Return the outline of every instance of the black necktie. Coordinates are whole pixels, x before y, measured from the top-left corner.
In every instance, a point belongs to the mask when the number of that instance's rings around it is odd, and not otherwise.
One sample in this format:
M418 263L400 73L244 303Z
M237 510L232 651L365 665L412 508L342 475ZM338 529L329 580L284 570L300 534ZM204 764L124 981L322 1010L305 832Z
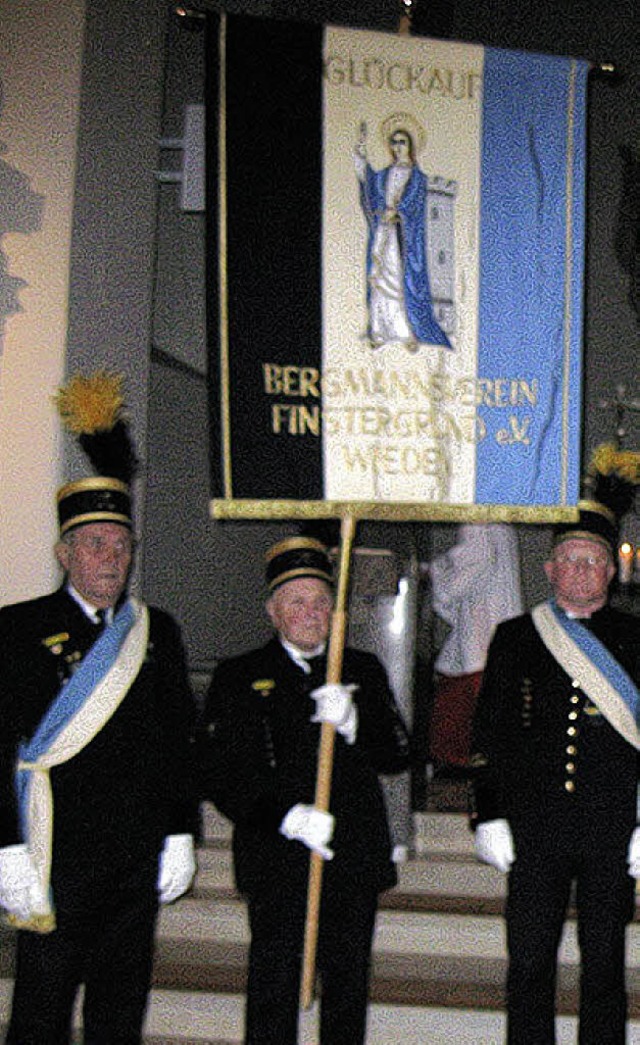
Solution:
M311 689L315 688L323 684L326 680L326 659L322 654L305 659L310 669L310 673L307 677Z
M99 636L106 626L107 622L107 608L100 608L95 611L97 633Z

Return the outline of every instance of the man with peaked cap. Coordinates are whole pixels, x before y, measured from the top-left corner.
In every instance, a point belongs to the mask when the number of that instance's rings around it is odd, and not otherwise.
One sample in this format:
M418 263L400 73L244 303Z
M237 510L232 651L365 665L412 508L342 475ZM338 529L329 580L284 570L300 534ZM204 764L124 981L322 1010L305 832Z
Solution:
M321 980L321 1045L359 1045L364 1042L371 947L379 892L396 883L388 826L378 774L400 772L408 766L408 739L381 664L374 655L345 649L342 684L325 685L327 639L333 605L332 567L326 548L314 538L299 535L278 543L267 552L267 611L276 635L263 647L220 663L214 674L197 740L203 797L214 802L232 822L236 886L247 899L251 932L246 1015L245 1045L296 1045L310 850L319 853L324 860L317 966ZM321 723L330 722L336 730L330 812L313 808Z
M545 571L554 596L525 615L500 624L491 643L474 721L471 761L475 768L472 820L477 856L508 875L506 924L509 961L507 979L507 1040L510 1045L553 1045L554 1041L557 952L570 898L575 896L581 962L579 1032L580 1045L624 1045L626 1020L625 929L634 912L634 879L640 878L640 828L636 827L640 696L640 620L608 606L608 587L615 573L616 517L603 502L584 501L579 504L579 522L559 527Z
M14 995L7 1041L13 1045L66 1045L71 1039L72 1010L79 985L84 984L84 1045L133 1045L140 1042L151 974L158 902L171 902L188 889L194 872L192 780L189 761L194 712L179 629L170 616L126 594L133 553L130 487L119 476L91 476L65 486L58 492L59 539L55 551L66 578L55 593L0 609L0 721L0 904L18 933Z

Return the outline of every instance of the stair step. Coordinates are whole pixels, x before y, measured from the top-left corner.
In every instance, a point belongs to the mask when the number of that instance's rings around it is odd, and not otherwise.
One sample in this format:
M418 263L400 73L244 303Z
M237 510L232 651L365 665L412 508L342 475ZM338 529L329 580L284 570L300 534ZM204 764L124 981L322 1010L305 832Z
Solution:
M400 1041L405 1045L449 1045L499 1045L504 1041L505 1021L503 1012L486 1008L474 1010L420 1005L393 1006L373 1001L369 1010L367 1045L396 1045ZM144 1045L240 1045L242 1038L244 999L242 994L219 994L212 996L201 992L159 989L152 990L144 1037ZM301 1040L306 1045L318 1045L318 1011L315 1002L311 1009L300 1016ZM560 1014L557 1020L557 1045L576 1045L576 1016ZM0 1019L7 1019L11 986L8 981L0 981ZM640 1045L640 1022L630 1020L626 1045Z
M505 1035L504 994L506 963L503 911L507 878L474 858L472 837L463 812L431 812L415 815L411 858L398 866L399 886L381 895L374 945L367 1045L485 1045L501 1045ZM249 936L245 903L234 889L230 844L231 824L210 805L204 804L202 842L198 854L198 872L193 892L160 912L153 983L143 1045L241 1045ZM557 1045L576 1045L579 971L575 921L569 914L561 945L558 976ZM627 952L630 1023L626 1045L640 1045L640 917L638 908L635 922L629 927ZM0 1024L8 1018L13 967L13 934L0 929ZM318 1045L318 1007L316 1003L309 1012L300 1013L301 1044Z
M493 868L476 860L473 855L456 856L448 853L428 852L419 858L415 857L397 866L399 881L392 893L400 896L422 894L438 894L452 896L471 896L504 897L506 890L506 877ZM234 884L231 853L226 843L209 843L200 847L198 854L198 872L195 885L195 892L203 896L218 888L232 888Z
M374 946L378 952L419 954L427 949L431 953L460 953L499 956L504 955L504 929L502 917L494 914L480 915L459 914L429 910L416 914L402 910L382 910L378 913ZM249 937L248 922L245 904L242 900L231 897L212 904L205 900L187 899L161 911L159 922L159 934L161 938L174 939L183 938L204 942L223 939L228 942L247 944ZM570 947L569 960L573 960L574 947ZM572 927L568 925L567 932L572 937Z
M506 958L502 925L499 919L439 916L434 915L430 927L423 926L423 915L419 916L421 931L383 911L378 918L373 958L372 998L376 1001L401 1005L416 1004L501 1009ZM157 942L154 983L157 988L203 992L243 992L249 939L242 904L224 905L222 913L215 908L201 925L202 906L184 901L172 909L173 919L161 918ZM575 1011L579 970L577 943L573 926L567 926L560 949L559 974L568 999L561 1011ZM640 1020L640 938L637 933L629 933L627 973L630 996L630 1013ZM13 974L14 945L12 935L4 932L0 938L0 977L7 981Z
M425 812L413 814L413 849L418 856L426 852L446 852L473 855L473 835L469 828L467 816L462 813ZM204 842L230 842L232 829L231 822L209 802L203 802L201 806L201 834Z
M505 951L502 903L482 897L445 897L433 895L400 896L391 891L382 895L376 926L375 947L382 952L419 953L426 949L433 953L484 953L488 956L503 956ZM162 909L159 922L159 935L174 938L184 935L192 939L227 939L245 943L249 940L245 902L231 889L217 891L204 897L198 895L187 897L175 904ZM636 916L627 933L627 956L629 965L640 965L640 913L636 906ZM575 918L569 917L565 925L561 954L563 961L578 962Z
M462 956L374 954L370 995L372 1004L391 1006L427 1007L502 1011L504 1007L504 982L507 959ZM213 942L188 944L183 941L159 941L153 987L162 990L200 992L208 994L243 994L246 984L246 946ZM572 1016L577 1012L580 974L577 965L560 964L558 976L558 1013ZM631 1019L640 1021L640 969L632 969L628 971L629 1013Z
M451 1045L496 1045L504 1039L504 1015L496 1012L460 1013L452 1009L432 1010L408 1006L400 1007L372 1004L369 1009L367 1045L396 1045L400 1040L405 1045ZM242 996L218 995L212 1002L208 997L184 994L181 1000L181 1010L188 1022L192 1038L199 1033L203 1036L195 1039L198 1045L212 1045L212 1035L227 1045L239 1045L242 1040L244 1001ZM147 1023L148 1029L154 1033L162 1027L164 1021L175 1024L178 1002L172 998L167 1009L167 992L154 993ZM307 1045L318 1045L318 1007L315 1003L310 1010L300 1014L300 1041ZM558 1045L572 1045L575 1041L571 1025L576 1022L570 1017L564 1017L558 1022L566 1027L568 1034L558 1038ZM640 1045L640 1037L635 1041L630 1038L631 1045ZM177 1038L174 1045L183 1045L182 1039Z
M472 1011L449 1008L400 1007L372 1004L369 1009L367 1045L426 1045L501 1045L505 1038L505 1019L503 1013L489 1010ZM189 1045L210 1045L241 1045L244 1001L241 997L220 995L212 1002L204 996L185 995L182 1001L183 1013L189 1022L190 1032ZM168 1013L164 1008L166 996L160 991L153 999L148 1022L149 1030L156 1034L155 1026L161 1026L163 1019L175 1020L177 1012L175 998ZM300 1013L300 1041L306 1045L318 1045L317 1008L315 1004L309 1012ZM557 1020L557 1045L576 1045L576 1017L560 1016ZM630 1024L627 1045L640 1045L640 1025ZM169 1039L177 1045L186 1045L186 1039ZM149 1039L145 1038L145 1045L149 1045Z
M172 1036L168 1037L164 1036L160 1037L154 1035L150 1036L145 1033L144 1040L144 1045L228 1045L228 1040L207 1038L207 1040L200 1039L179 1037Z
M409 876L402 876L398 886L381 894L378 909L416 914L422 912L477 915L504 915L506 896L504 876L495 871L491 876L475 875L477 868L464 869L459 866L450 871L445 865L436 866L423 871L414 879ZM231 874L220 875L214 872L200 872L191 894L192 899L212 904L227 901L242 900L232 882ZM634 922L640 922L640 894L637 896ZM569 921L575 919L576 914L574 906L570 904L567 916ZM493 869L479 868L488 871Z
M380 895L379 910L397 911L406 913L435 912L454 914L486 915L502 915L504 908L504 900L503 896L463 895L446 895L433 891L404 892L394 889ZM242 899L232 886L212 886L205 888L197 885L192 894L194 899L212 904Z

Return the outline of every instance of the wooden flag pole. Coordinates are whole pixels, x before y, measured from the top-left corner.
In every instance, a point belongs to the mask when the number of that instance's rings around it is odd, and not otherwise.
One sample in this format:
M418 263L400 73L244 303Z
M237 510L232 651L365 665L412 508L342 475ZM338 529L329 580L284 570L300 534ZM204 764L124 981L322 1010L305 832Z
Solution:
M343 655L345 642L347 615L347 598L350 560L357 520L349 515L342 518L340 555L335 606L332 618L327 661L327 683L337 683L341 681ZM305 935L301 984L301 1007L308 1010L313 1003L323 864L323 858L313 851L310 858ZM322 723L316 780L315 807L322 811L329 811L335 730L329 723Z

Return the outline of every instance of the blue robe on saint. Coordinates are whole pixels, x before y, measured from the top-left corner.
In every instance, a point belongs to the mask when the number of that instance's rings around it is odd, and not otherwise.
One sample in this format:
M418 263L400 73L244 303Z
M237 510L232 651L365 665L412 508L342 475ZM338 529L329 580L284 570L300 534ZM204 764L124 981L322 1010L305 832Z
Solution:
M403 271L402 276L405 311L416 342L443 346L452 349L451 342L437 321L432 308L427 260L427 176L414 164L405 188L395 207L398 217L395 225ZM360 198L369 228L367 251L367 276L371 277L376 233L389 204L387 200L387 184L392 166L376 171L367 164L364 181L360 183ZM371 279L367 279L367 302L370 307L372 291ZM373 332L369 328L368 335L373 338Z

